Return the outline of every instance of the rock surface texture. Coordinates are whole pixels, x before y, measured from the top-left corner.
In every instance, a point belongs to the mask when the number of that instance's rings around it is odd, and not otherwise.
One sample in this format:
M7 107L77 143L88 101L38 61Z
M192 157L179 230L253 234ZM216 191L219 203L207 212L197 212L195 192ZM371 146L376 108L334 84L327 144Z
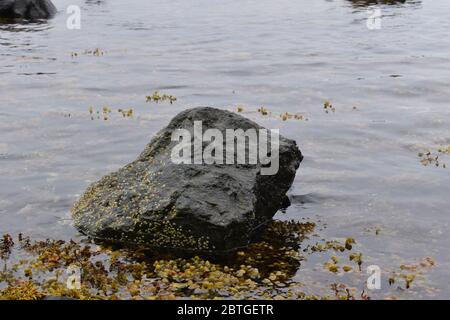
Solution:
M279 171L273 175L261 175L261 163L253 164L174 164L171 157L172 150L179 141L172 141L172 132L177 129L186 129L193 134L195 121L202 121L203 132L210 128L218 129L224 134L226 129L264 129L254 122L235 113L208 107L200 107L183 111L172 119L170 123L155 136L136 160L115 172L107 175L89 187L72 209L72 213L75 225L82 233L93 238L124 244L135 244L153 247L201 251L215 251L228 250L247 245L260 226L271 219L280 208L293 181L298 167L303 157L295 142L280 136L279 143ZM203 149L209 143L203 142Z
M47 19L51 18L56 14L57 10L53 4L50 0L0 0L0 18L15 19L38 20L43 19Z

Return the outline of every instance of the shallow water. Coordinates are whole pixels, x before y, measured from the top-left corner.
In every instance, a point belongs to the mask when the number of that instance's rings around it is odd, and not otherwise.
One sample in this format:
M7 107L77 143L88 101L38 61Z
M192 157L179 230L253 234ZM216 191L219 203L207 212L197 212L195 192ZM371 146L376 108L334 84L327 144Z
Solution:
M382 14L381 30L369 30L366 25L368 5L342 0L260 1L150 1L146 0L104 1L54 0L60 14L48 23L0 26L0 233L24 233L39 238L71 238L80 237L72 226L69 211L72 204L91 182L133 160L141 151L154 133L164 126L176 113L190 106L207 105L233 110L239 104L244 106L244 115L269 128L279 128L282 134L296 140L305 156L290 193L292 206L276 217L283 219L307 217L324 227L319 234L328 239L355 236L366 263L379 265L383 271L383 288L370 295L384 297L394 291L386 285L386 274L404 263L412 263L430 255L438 264L424 279L427 290L411 289L407 293L393 292L403 298L426 297L450 298L449 200L450 184L450 156L441 158L449 163L447 169L423 166L416 154L424 149L450 145L450 60L449 21L450 3L446 0L406 1L380 6ZM328 275L310 258L299 271L298 278L312 284L326 282ZM100 111L104 105L113 109L134 107L135 116L126 119L114 111L107 121L90 117L88 106ZM67 30L65 9L70 3L82 7L82 30ZM155 90L174 95L179 99L173 104L147 104L144 97ZM309 121L280 120L279 114L286 111L303 113ZM324 113L323 102L329 99L337 112ZM105 54L97 56L82 53L99 47ZM272 113L266 117L255 111L263 105Z

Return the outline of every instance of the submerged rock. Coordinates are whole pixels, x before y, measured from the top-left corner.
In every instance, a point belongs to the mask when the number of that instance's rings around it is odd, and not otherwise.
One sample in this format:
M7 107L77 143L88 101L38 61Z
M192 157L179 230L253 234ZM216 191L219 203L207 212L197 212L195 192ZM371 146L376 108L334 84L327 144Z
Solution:
M52 18L55 14L57 10L53 4L50 0L0 0L0 18L15 19L37 20L42 19L47 19Z
M295 142L279 136L279 169L272 176L264 170L273 164L258 160L255 164L219 164L198 164L174 163L172 152L179 142L173 140L172 136L177 129L185 129L192 135L198 127L198 121L202 121L202 130L216 129L225 136L227 129L257 130L264 129L252 121L234 113L207 107L200 107L181 112L163 129L155 136L136 160L115 172L107 175L89 187L72 209L74 224L82 233L94 238L124 244L136 244L154 247L200 251L214 251L227 250L247 245L258 228L273 217L283 204L286 194L294 179L296 171L303 157ZM200 150L204 152L211 141L200 143ZM247 156L251 144L245 144L245 149ZM232 139L232 146L236 147L238 139ZM190 139L184 143L195 141ZM276 155L272 154L272 161Z

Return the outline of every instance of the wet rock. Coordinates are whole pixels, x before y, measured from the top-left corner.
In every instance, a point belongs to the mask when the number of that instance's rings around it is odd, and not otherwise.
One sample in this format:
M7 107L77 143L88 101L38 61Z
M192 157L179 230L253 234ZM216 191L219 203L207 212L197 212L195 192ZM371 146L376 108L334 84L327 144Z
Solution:
M163 129L155 136L136 160L115 172L107 175L89 187L72 209L72 214L75 226L84 234L93 238L125 244L138 244L153 247L202 251L214 251L227 250L247 245L260 226L269 221L285 202L286 193L292 184L297 169L303 157L294 141L279 136L279 169L274 175L267 174L267 168L273 164L258 160L255 164L236 164L222 164L218 163L208 164L177 164L173 162L172 152L180 141L172 141L172 135L176 129L184 129L193 134L196 122L201 121L203 132L212 127L225 136L226 129L258 130L263 128L250 120L231 112L207 107L200 107L181 112ZM200 143L200 150L205 151L210 141ZM245 144L245 149L247 156L251 144ZM233 139L232 146L236 148L237 140ZM189 138L189 143L196 139Z
M15 19L38 20L43 19L47 19L52 18L55 14L57 10L53 4L50 0L0 0L0 18Z

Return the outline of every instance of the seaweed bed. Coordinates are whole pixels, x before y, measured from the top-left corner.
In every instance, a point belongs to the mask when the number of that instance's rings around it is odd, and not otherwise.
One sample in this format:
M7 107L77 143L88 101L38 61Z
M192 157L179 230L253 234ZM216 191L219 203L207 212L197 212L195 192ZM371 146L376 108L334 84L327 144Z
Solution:
M318 252L329 252L348 256L348 265L339 266L340 259L334 255L322 265L325 271L333 275L350 272L361 273L363 261L361 253L354 251L355 241L352 237L341 241L324 241L306 245L304 242L313 235L316 225L311 222L273 221L267 228L258 241L225 257L175 257L167 253L157 253L153 250L144 248L127 249L89 243L57 240L34 241L20 234L14 238L6 233L0 241L0 253L3 266L0 272L0 299L18 299L35 300L53 297L67 297L77 299L276 299L370 299L366 292L335 281L328 286L327 293L315 294L294 277L304 259ZM406 274L400 273L389 278L390 285L402 279L404 288L409 288L415 277L418 268L432 266L435 262L430 258L426 258L420 265L402 269L410 272ZM78 269L80 281L71 273Z
M79 242L59 240L34 240L21 234L13 236L6 234L0 237L0 299L15 299L35 300L58 297L88 300L93 299L337 299L406 298L424 294L429 297L436 294L436 290L427 284L426 273L435 267L436 263L432 257L426 257L414 263L404 264L394 269L383 270L383 286L389 288L381 294L366 289L368 263L365 263L366 256L355 250L358 246L354 238L325 240L315 232L320 227L304 218L302 222L273 220L258 240L245 248L220 256L204 253L194 256L186 254L163 252L143 247L123 248L108 244L97 244L85 239ZM441 160L450 153L450 147L440 147L434 152L431 148L417 154L423 166L447 167ZM175 96L155 92L145 98L147 102L167 102L171 104L178 100ZM90 118L108 120L113 110L107 106L99 110L89 107ZM304 272L304 263L310 259L318 262L319 268L312 270L313 286ZM293 114L286 112L279 115L279 119L286 121L291 119L309 121L308 117L300 113ZM133 108L116 110L125 118L132 118L134 114ZM325 101L323 108L326 113L334 114L337 110L329 101ZM273 114L266 108L262 106L256 111L265 117ZM95 50L84 54L103 55L103 51ZM244 106L238 104L237 113L244 112ZM377 237L381 230L377 227L374 233Z

